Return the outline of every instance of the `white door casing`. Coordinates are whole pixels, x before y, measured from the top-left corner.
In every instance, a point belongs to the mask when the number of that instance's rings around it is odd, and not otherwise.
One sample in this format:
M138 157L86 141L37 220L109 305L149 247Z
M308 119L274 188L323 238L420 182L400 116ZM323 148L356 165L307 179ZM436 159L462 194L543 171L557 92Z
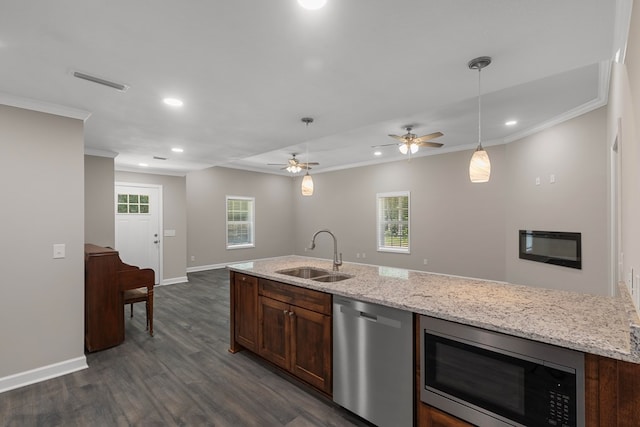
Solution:
M116 183L115 190L115 248L123 262L143 268L153 268L155 275L155 284L161 283L162 277L162 186L158 185L125 183Z

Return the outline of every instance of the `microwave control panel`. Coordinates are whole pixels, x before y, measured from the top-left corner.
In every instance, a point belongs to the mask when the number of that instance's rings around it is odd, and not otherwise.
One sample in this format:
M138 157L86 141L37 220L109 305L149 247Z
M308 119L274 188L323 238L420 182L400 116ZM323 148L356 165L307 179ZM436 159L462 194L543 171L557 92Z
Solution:
M565 427L573 427L575 424L575 419L569 395L564 394L559 391L549 391L549 405L548 424L552 426Z

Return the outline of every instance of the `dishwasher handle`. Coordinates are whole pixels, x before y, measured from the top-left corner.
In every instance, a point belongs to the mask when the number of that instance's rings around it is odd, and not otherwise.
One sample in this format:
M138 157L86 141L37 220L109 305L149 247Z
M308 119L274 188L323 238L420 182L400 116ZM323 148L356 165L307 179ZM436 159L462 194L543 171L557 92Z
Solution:
M396 319L391 318L362 311L353 308L346 305L339 305L341 314L347 315L355 318L359 318L365 321L376 323L388 326L399 329L402 327L402 322Z
M360 317L374 322L378 320L378 316L368 313L361 311L360 310L359 315Z

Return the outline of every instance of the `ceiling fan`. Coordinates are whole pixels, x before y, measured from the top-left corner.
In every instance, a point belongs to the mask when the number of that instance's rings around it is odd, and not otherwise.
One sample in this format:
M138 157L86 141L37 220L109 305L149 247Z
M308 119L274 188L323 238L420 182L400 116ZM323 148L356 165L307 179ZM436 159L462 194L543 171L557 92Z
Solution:
M267 165L284 166L280 169L285 170L291 173L297 173L304 169L308 170L312 167L320 164L316 162L305 162L307 163L299 162L296 157L297 153L292 153L292 158L288 159L287 164L276 164L270 163Z
M418 137L416 134L411 133L412 129L412 126L406 126L404 129L408 132L401 136L390 134L389 136L401 142L397 143L372 146L374 147L380 147L384 146L397 145L402 154L406 154L408 153L413 154L417 152L420 146L438 148L444 145L442 143L432 142L428 142L431 140L443 136L443 132L436 132Z

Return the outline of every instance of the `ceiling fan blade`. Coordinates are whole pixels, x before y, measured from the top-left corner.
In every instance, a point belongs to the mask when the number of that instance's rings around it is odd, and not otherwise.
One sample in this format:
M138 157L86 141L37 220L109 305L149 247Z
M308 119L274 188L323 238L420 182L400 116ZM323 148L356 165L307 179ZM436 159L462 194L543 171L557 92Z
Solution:
M288 164L283 164L267 163L267 165L276 166L285 166Z
M306 162L304 163L300 163L297 165L302 166L315 166L320 164L317 162Z
M414 139L414 142L419 143L427 141L444 135L443 134L442 132L435 132L430 134L418 137Z
M388 136L389 136L402 142L405 142L406 140L406 136L401 136L389 134Z
M417 144L420 146L425 147L429 147L438 148L443 146L445 144L433 142L418 142Z
M397 143L391 143L389 144L376 145L370 147L372 148L384 147L389 146L395 146L400 145Z

